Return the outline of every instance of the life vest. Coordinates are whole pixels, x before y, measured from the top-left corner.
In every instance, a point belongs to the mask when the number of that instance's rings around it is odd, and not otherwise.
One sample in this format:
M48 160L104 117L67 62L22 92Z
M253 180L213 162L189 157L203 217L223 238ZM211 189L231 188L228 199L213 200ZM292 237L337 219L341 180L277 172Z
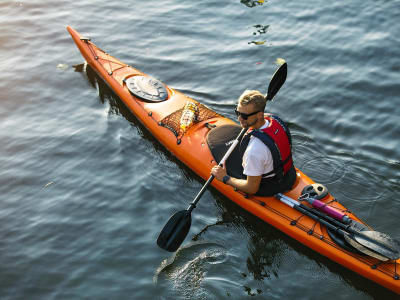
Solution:
M258 138L270 149L273 161L273 169L270 173L263 174L263 179L269 179L269 175L275 174L274 178L280 181L288 172L293 167L292 150L292 144L290 132L286 124L276 115L266 115L265 118L270 124L264 129L252 130L245 135L241 142L240 149L243 158L243 156L252 135L253 136Z

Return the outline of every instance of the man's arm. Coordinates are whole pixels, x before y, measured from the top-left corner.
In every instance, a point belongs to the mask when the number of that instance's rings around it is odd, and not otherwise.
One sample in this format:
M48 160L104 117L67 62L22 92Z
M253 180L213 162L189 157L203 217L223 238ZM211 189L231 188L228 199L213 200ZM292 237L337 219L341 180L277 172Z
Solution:
M225 183L245 193L250 194L254 194L258 191L260 184L262 176L261 175L259 176L247 176L247 179L240 179L232 177L230 177L230 179ZM212 170L211 169L211 174L218 180L222 181L223 177L227 175L225 167L218 166L214 166Z
M247 179L239 179L232 177L226 182L227 184L232 186L243 192L247 193L248 194L255 194L259 189L260 184L262 176L247 176Z

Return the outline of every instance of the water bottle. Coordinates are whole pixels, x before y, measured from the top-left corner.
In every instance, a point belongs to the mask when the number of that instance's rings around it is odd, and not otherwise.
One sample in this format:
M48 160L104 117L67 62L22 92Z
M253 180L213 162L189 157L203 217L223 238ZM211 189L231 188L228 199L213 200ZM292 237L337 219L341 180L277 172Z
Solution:
M185 132L192 124L196 121L199 109L198 108L196 103L189 101L187 101L187 102L182 113L180 121L180 126L181 130Z

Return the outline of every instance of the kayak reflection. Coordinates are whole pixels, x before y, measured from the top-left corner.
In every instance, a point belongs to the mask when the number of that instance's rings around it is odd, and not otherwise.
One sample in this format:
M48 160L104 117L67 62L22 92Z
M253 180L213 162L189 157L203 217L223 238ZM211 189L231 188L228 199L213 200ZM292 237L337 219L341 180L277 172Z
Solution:
M110 106L109 114L121 115L133 125L138 131L140 137L151 143L155 150L169 160L177 164L185 179L191 182L195 176L200 180L197 176L180 161L162 146L159 141L155 139L139 121L129 110L120 99L97 74L90 65L85 63L74 66L75 71L86 75L84 77L90 86L98 91L100 103L104 104L108 102Z
M333 262L286 235L270 225L266 223L244 210L215 190L211 191L216 200L216 204L219 209L219 220L216 226L233 227L239 232L245 232L248 238L246 244L241 248L243 253L247 251L249 255L245 258L248 273L257 281L273 280L283 278L288 276L288 272L287 265L293 264L291 272L293 279L304 285L310 285L310 276L315 277L323 277L327 276L331 277L330 273L338 275L340 279L350 286L373 297L375 299L397 299L397 295L390 291ZM243 242L243 236L240 241L229 241L234 244L239 242ZM209 226L209 230L216 230L213 226ZM201 233L206 240L205 230ZM225 245L226 248L230 249L232 245ZM312 270L310 270L310 265L313 265ZM196 239L201 240L200 235ZM327 268L330 272L325 272Z

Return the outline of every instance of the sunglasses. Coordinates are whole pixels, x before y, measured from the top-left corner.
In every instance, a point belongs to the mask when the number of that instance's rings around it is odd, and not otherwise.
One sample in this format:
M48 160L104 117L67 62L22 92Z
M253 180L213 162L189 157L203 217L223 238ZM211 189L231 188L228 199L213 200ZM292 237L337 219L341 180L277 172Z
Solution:
M238 118L239 116L243 119L246 120L251 116L256 114L260 112L261 111L257 111L247 114L237 111L236 107L235 109L235 113L237 116Z

